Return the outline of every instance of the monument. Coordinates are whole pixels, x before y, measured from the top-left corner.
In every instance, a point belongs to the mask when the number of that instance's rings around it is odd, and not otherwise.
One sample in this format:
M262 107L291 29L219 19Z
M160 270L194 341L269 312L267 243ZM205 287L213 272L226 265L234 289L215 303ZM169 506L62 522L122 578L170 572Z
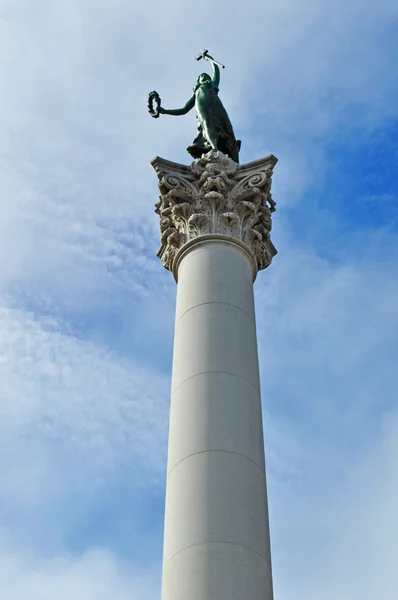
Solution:
M195 160L187 166L157 157L152 162L159 180L160 198L155 210L160 216L161 244L158 254L165 268L172 272L177 283L177 291L167 474L162 583L162 600L273 600L273 594L261 402L253 290L253 283L259 270L269 267L276 250L270 239L271 217L276 205L270 194L272 172L277 160L273 155L239 166L240 143L236 138L227 113L218 96L221 66L205 51L198 58L208 59L213 67L213 77L205 73L199 76L193 94L182 109L168 110L162 108L159 95L153 91L149 96L149 111L155 118L162 114L181 115L196 107L198 135L187 150Z

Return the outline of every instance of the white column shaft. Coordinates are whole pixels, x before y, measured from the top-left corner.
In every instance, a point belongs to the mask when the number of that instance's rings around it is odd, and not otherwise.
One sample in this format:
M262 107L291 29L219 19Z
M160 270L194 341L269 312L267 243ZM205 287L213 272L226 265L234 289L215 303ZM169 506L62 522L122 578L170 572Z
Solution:
M163 569L162 600L273 600L261 406L251 264L249 256L239 245L226 241L199 240L184 255L179 265L170 422Z

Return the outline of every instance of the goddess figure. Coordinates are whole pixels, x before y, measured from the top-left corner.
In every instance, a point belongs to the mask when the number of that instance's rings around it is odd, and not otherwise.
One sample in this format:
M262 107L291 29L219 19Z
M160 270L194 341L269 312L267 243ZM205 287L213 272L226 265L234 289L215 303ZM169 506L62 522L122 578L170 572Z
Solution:
M195 106L198 135L187 149L193 158L200 158L203 154L213 151L220 151L238 163L241 140L236 140L230 119L219 97L220 70L218 65L208 53L201 55L212 63L213 73L212 78L208 73L203 73L199 76L192 95L183 107L179 109L166 109L160 106L160 99L156 91L150 94L158 100L159 104L156 112L150 109L152 116L156 117L160 114L164 114L177 116L186 114Z

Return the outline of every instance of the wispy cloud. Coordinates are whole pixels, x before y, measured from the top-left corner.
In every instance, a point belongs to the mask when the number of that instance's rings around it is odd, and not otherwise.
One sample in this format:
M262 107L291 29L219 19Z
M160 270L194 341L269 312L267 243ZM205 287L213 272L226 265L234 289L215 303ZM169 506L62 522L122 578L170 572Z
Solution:
M11 600L24 600L28 598L35 600L51 600L55 596L61 600L68 600L72 597L76 600L106 600L111 597L117 600L127 600L133 598L146 598L151 599L156 597L158 586L158 574L148 570L143 570L138 573L128 565L116 561L109 553L97 551L87 553L80 557L71 556L66 554L55 559L39 560L32 557L11 554L7 556L0 556L0 572L3 589L7 591L7 597Z
M0 493L2 498L1 513L8 528L14 528L14 536L28 539L46 525L47 517L60 511L57 505L61 501L63 518L57 526L58 534L69 534L75 516L97 497L123 473L140 489L150 486L163 487L167 425L167 400L169 379L131 360L118 358L105 348L69 335L65 325L49 318L35 319L24 311L2 309L0 323L1 330L0 363L2 391L0 435L2 440Z

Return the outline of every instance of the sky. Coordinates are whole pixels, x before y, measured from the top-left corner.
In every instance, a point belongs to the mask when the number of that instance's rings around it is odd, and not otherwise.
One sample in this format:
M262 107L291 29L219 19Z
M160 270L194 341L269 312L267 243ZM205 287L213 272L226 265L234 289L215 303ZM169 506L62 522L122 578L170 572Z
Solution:
M189 165L191 159L185 149L195 136L195 116L149 118L146 94L156 88L166 108L181 107L190 96L198 74L209 68L193 59L205 48L227 67L222 72L220 95L242 144L241 163L272 154L279 158L273 177L274 212L272 239L279 252L270 267L256 278L255 292L269 496L275 600L373 600L398 598L398 260L398 34L398 0L354 0L316 1L204 0L200 3L115 0L0 0L0 489L0 596L12 600L155 600L160 592L168 418L176 285L155 254L159 244L159 223L153 207L158 197L157 180L149 161L156 155Z

